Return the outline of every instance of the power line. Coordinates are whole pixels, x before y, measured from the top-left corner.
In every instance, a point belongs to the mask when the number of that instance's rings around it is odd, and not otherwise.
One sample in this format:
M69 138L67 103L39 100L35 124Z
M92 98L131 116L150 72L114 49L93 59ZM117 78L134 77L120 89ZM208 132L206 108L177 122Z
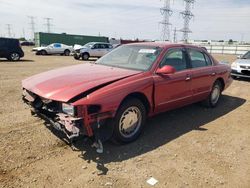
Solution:
M162 16L163 14L163 20L159 23L162 25L162 29L161 38L163 41L170 41L170 26L171 24L169 20L170 20L170 16L171 16L173 12L170 7L170 0L164 0L164 7L160 9Z
M190 20L194 17L193 13L191 11L191 6L194 4L195 0L183 0L185 4L185 11L183 11L180 13L182 16L184 20L184 27L179 31L183 32L183 41L187 43L189 38L188 39L188 34L192 32L189 27Z
M50 18L43 18L46 20L46 24L45 24L47 27L47 32L50 33L51 31L51 25L52 27L51 21L54 19Z
M173 39L174 43L177 43L177 30L175 26L174 33L174 41Z

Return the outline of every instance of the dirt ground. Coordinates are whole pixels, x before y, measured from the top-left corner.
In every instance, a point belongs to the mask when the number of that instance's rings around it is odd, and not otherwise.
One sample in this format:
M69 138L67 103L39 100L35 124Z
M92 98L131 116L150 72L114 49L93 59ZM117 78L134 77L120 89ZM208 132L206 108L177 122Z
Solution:
M0 179L0 187L94 187L137 187L153 187L145 182L152 176L159 181L154 187L241 187L250 187L250 80L236 80L225 92L217 108L213 109L208 109L196 104L162 114L148 120L144 132L138 140L130 144L121 146L105 143L104 148L104 153L99 155L84 140L80 140L76 143L80 151L74 151L61 138L60 134L54 133L44 125L43 121L30 115L30 110L21 102L21 80L34 74L59 67L82 63L82 61L76 61L72 57L54 56L43 57L32 54L29 48L25 48L26 57L21 61L17 63L0 60ZM220 55L214 55L220 60L233 61L236 56Z

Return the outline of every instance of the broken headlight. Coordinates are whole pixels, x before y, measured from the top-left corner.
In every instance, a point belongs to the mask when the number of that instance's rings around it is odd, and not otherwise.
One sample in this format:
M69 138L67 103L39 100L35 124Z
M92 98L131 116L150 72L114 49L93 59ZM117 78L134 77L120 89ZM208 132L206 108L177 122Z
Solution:
M74 116L75 112L75 110L74 106L71 105L66 103L62 103L62 111L67 114Z

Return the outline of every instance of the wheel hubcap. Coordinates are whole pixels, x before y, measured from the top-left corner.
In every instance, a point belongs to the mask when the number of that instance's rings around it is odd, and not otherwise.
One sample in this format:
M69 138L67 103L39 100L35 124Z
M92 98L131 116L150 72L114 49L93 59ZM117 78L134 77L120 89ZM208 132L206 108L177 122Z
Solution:
M135 135L139 129L141 125L142 119L141 111L136 107L129 107L129 108L125 110L120 119L119 126L119 130L122 136L127 138L131 137Z
M217 103L220 96L220 87L216 85L213 89L211 96L211 101L214 105L215 104Z
M14 60L18 60L19 58L19 54L15 53L11 54L11 59Z

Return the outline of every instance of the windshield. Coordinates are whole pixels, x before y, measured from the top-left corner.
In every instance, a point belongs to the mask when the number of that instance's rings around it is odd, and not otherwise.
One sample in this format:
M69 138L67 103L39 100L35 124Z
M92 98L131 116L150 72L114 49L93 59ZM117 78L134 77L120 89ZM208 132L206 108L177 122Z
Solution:
M241 59L250 59L250 52L247 52L247 53L243 55Z
M86 44L85 43L84 47L89 48L90 48L96 43L91 42Z
M116 67L129 69L146 71L150 69L152 65L159 55L162 49L158 47L146 46L136 46L124 45L126 46L121 46L115 49L106 55L99 59L96 63L99 64Z

